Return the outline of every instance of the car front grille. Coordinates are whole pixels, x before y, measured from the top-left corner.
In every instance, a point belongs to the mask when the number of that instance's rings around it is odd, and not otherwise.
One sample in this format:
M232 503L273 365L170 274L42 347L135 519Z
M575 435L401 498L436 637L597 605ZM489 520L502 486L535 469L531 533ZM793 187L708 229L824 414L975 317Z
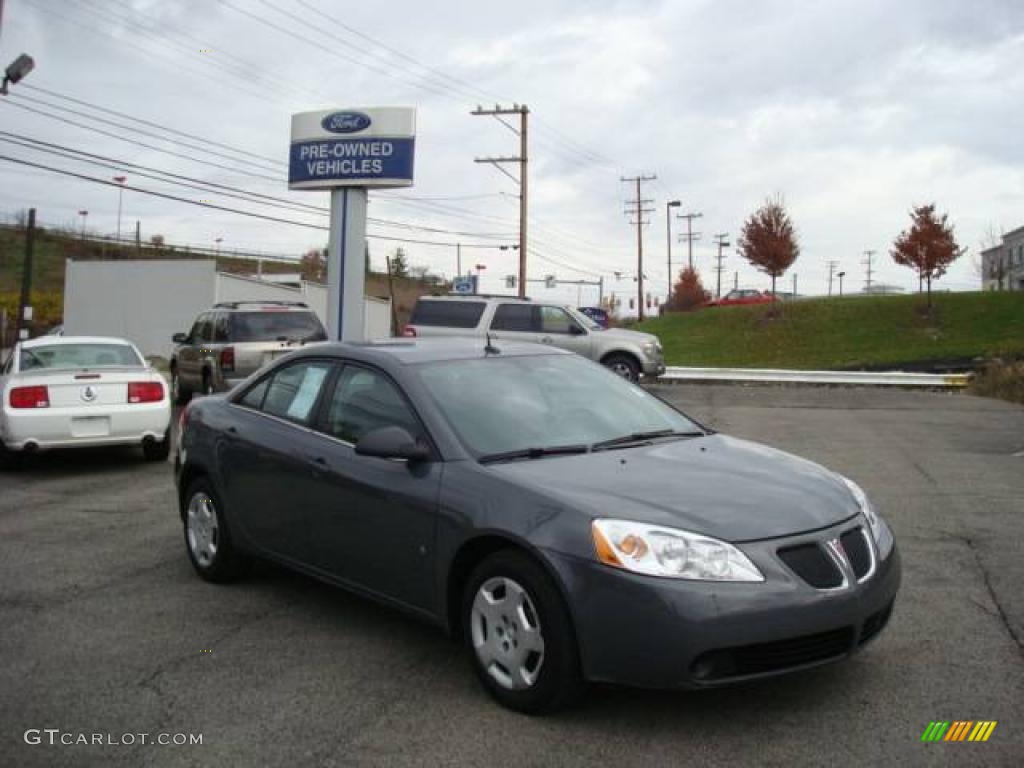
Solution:
M840 540L855 575L859 580L868 573L871 567L871 554L865 532L862 526L841 534Z
M696 680L711 681L727 678L773 672L841 657L850 651L854 640L854 627L844 627L832 631L771 642L708 651L697 658L691 666L691 673Z
M858 644L863 645L879 634L887 624L891 616L893 610L894 602L890 601L883 609L869 616L864 622L862 626Z
M817 543L812 542L778 550L778 556L790 569L811 586L821 589L837 588L843 584L843 574L833 560L823 550Z

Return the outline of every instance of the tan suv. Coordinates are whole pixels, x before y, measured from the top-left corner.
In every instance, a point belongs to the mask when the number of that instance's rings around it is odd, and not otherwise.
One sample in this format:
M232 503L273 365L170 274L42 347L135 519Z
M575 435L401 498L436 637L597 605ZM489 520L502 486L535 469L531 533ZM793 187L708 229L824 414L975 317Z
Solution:
M603 364L618 374L634 382L643 374L654 378L666 372L660 340L651 334L615 328L605 328L575 309L562 305L501 296L467 296L422 296L414 307L409 324L403 330L403 336L484 336L488 333L492 338L541 343L566 349Z
M222 302L197 317L189 333L176 333L172 339L177 345L170 362L172 398L179 406L187 403L195 392L206 394L227 390L276 358L308 343L326 341L326 333L317 315L302 302Z

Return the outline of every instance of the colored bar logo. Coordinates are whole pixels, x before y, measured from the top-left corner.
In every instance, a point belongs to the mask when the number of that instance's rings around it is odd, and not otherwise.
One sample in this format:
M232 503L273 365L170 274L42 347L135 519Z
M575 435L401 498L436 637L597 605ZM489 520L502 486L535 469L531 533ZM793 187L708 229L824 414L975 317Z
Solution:
M978 742L988 741L998 721L934 721L929 723L921 737L921 742L936 742L940 741L953 742L961 742L965 741Z

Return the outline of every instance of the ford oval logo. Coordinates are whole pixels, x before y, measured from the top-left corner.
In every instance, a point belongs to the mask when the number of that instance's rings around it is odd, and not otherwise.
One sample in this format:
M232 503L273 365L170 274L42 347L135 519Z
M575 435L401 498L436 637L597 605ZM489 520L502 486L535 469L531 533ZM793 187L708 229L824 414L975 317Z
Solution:
M321 124L324 130L334 133L352 133L364 130L370 126L371 120L369 116L361 112L347 111L331 113L322 119Z

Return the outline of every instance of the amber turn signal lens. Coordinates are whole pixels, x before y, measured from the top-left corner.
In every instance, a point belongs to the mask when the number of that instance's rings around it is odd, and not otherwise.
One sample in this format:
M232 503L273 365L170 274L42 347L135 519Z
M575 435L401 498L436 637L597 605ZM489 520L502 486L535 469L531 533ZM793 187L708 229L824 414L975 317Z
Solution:
M622 567L622 564L603 532L597 527L596 523L592 523L592 535L596 553L600 562L615 567Z

